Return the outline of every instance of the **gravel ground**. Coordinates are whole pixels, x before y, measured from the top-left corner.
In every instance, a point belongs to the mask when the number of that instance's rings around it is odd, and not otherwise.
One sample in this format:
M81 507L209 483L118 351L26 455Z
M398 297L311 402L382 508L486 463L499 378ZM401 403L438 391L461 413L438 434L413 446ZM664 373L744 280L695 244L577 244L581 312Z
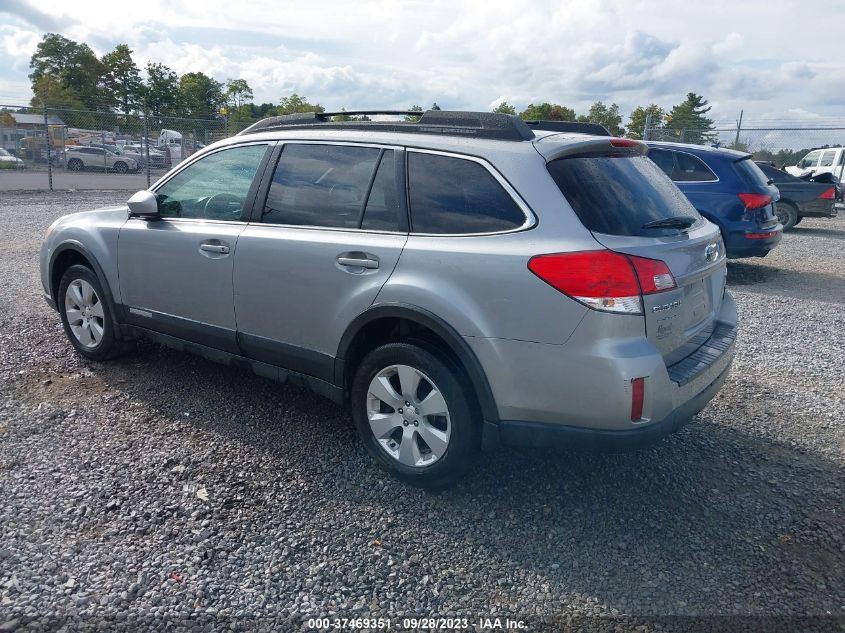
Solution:
M720 395L685 429L651 449L633 454L603 456L510 451L490 454L459 487L436 495L405 487L375 469L357 440L347 412L309 393L148 344L118 361L99 365L81 360L66 342L57 317L41 300L36 253L45 228L59 214L125 200L126 193L0 194L0 278L0 631L109 623L108 630L253 630L300 630L315 616L390 617L395 631L404 616L496 616L522 619L530 630L549 630L540 619L590 630L631 620L606 620L595 616L636 615L645 630L701 630L702 622L764 627L759 616L828 617L820 627L840 631L845 624L845 411L841 387L845 354L845 219L803 221L768 258L730 264L729 285L738 300L742 327L736 364Z

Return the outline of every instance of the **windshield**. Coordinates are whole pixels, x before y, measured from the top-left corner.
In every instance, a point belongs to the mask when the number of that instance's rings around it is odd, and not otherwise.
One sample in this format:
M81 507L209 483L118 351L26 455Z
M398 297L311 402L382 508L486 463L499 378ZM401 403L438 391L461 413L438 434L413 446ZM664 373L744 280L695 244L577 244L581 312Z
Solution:
M585 227L592 231L614 235L646 236L675 235L691 222L678 222L676 226L661 226L659 221L674 218L692 219L692 225L702 218L685 196L655 163L645 156L630 157L590 157L562 158L548 164L549 172Z

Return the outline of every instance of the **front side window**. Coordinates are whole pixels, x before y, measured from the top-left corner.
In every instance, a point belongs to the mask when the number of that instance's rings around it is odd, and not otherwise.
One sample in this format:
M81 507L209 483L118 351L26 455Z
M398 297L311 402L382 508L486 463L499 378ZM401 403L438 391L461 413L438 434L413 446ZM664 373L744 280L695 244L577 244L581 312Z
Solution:
M812 167L816 165L821 154L821 151L813 151L806 155L798 164L798 168L807 168Z
M266 223L299 226L396 231L398 227L399 198L397 193L393 151L370 147L311 144L286 144L279 159L267 197L262 221Z
M181 171L156 190L161 216L167 218L186 218L239 221L247 201L247 196L262 159L267 150L267 145L248 145L221 150L205 156Z
M518 229L526 223L526 216L514 200L490 172L482 165L472 160L418 152L410 152L408 166L409 197L413 232L417 233L438 234L466 234L500 232Z

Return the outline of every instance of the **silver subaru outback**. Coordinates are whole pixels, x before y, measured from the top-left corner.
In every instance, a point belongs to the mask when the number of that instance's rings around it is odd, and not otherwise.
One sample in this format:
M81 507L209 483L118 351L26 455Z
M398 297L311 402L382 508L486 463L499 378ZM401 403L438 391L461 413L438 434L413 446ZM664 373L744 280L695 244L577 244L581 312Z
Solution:
M504 114L428 111L417 122L335 122L328 113L269 118L194 155L122 207L65 215L50 227L40 253L45 300L59 311L68 339L80 354L95 361L114 358L141 336L224 363L248 366L262 376L303 385L350 408L363 444L379 464L407 482L427 486L446 486L464 473L477 451L502 446L638 448L675 430L705 406L724 382L733 358L737 313L726 287L726 259L718 228L700 216L665 174L648 159L644 143L611 137L597 125L522 120Z

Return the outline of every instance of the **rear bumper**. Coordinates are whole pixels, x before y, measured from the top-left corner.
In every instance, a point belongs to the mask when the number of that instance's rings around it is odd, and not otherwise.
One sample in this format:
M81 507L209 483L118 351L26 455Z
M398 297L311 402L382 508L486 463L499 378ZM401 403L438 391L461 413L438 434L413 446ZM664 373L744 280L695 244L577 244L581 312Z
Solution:
M573 449L618 452L639 449L650 445L683 427L693 416L703 409L718 392L728 376L732 362L708 385L699 393L681 405L661 420L642 427L617 431L557 425L556 424L509 420L501 421L497 425L487 424L485 430L485 446L498 445L519 447Z
M487 376L497 407L499 422L485 423L483 446L488 449L502 444L527 446L617 443L621 446L639 445L670 433L702 408L717 392L731 366L735 353L736 305L729 291L724 297L710 337L692 354L668 367L659 351L645 335L642 319L591 311L564 345L551 345L496 339L468 339ZM633 378L645 378L641 419L632 422Z
M726 253L729 258L762 257L766 255L778 245L782 238L782 225L778 224L773 228L762 229L758 228L749 231L735 232L726 232L725 237ZM758 237L764 235L766 237Z

